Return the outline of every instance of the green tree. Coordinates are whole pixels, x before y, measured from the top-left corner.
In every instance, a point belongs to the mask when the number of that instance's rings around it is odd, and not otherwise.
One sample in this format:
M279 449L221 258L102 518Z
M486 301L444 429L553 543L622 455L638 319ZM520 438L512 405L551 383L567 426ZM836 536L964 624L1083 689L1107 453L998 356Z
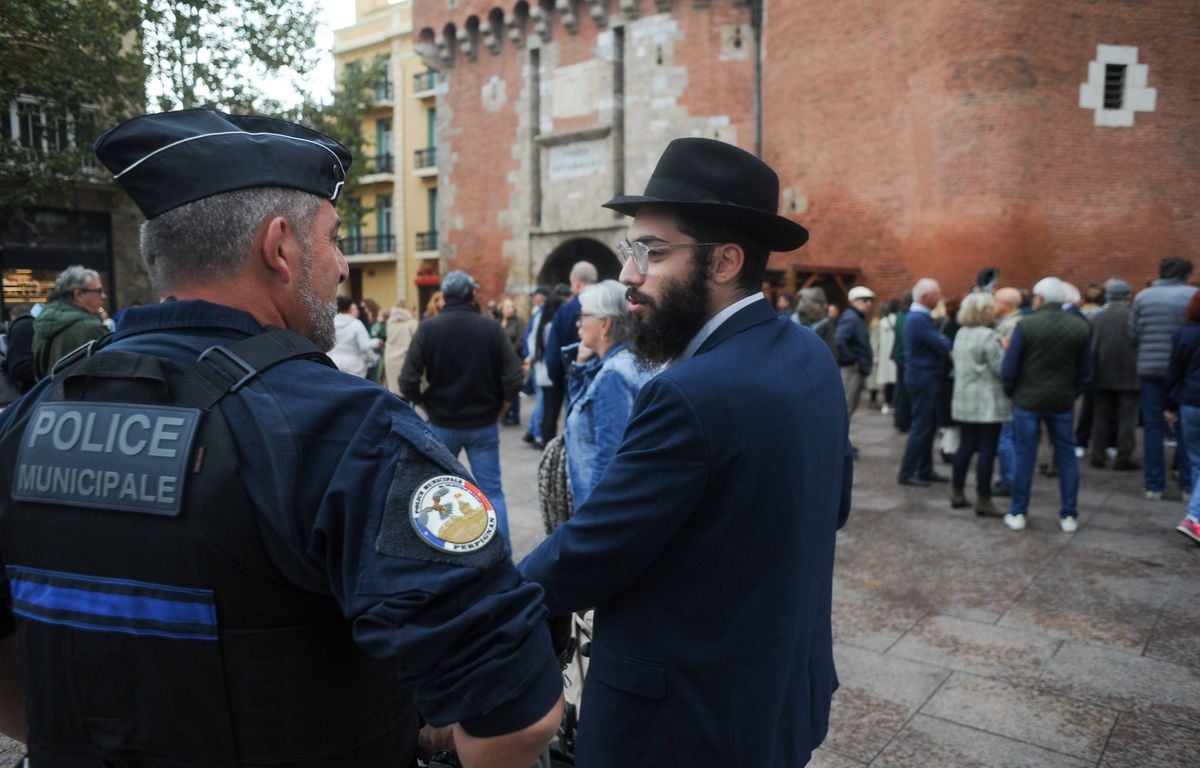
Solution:
M364 66L363 62L350 62L343 68L331 104L321 104L307 100L301 107L284 116L328 135L347 147L354 159L339 199L340 214L347 227L361 222L364 211L359 201L358 180L368 169L366 143L362 128L364 117L375 105L378 85L387 77L388 59L380 55Z
M147 86L152 107L164 111L204 106L237 112L278 113L281 105L263 95L259 86L266 78L285 77L299 90L316 63L314 36L317 24L317 11L314 0L143 0L142 46L149 70Z
M65 202L73 181L92 165L91 145L103 127L143 110L145 69L135 36L141 20L140 0L3 0L0 4L0 126L0 205L52 204ZM12 119L14 110L17 118L15 133Z

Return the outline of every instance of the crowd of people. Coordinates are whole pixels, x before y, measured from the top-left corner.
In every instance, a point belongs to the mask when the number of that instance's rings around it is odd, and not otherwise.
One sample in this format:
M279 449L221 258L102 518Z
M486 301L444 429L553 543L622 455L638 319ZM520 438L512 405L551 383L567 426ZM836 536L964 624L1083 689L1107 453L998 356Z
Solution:
M1034 471L1059 479L1059 526L1067 533L1078 529L1079 460L1086 459L1093 468L1142 473L1142 492L1147 500L1182 500L1189 506L1175 529L1200 544L1200 494L1193 494L1192 468L1200 457L1200 295L1188 282L1193 266L1186 259L1166 258L1160 263L1159 277L1135 295L1128 282L1116 277L1088 286L1085 292L1054 276L1043 278L1029 289L997 286L997 271L986 268L966 296L944 298L940 284L930 277L918 280L910 293L874 313L875 294L866 286L855 286L847 293L847 305L833 321L821 288L804 288L793 307L782 303L778 308L826 338L841 369L848 409L852 415L865 387L872 406L892 417L897 431L908 434L897 477L900 485L924 487L948 481L952 508L972 508L978 515L1001 517L1008 528L1021 531L1028 524ZM949 477L936 471L935 453L953 466ZM1143 427L1141 463L1134 458L1138 423ZM974 462L974 499L968 498L967 479ZM1038 464L1038 446L1044 433L1047 458Z

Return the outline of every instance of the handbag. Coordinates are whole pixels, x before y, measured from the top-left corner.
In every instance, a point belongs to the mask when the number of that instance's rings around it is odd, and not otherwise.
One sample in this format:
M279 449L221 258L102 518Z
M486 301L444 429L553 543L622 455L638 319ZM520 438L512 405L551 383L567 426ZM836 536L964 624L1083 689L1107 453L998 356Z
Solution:
M549 441L544 448L538 467L538 492L539 504L545 529L548 536L560 524L569 519L573 513L573 504L567 472L566 447L564 436L560 434Z

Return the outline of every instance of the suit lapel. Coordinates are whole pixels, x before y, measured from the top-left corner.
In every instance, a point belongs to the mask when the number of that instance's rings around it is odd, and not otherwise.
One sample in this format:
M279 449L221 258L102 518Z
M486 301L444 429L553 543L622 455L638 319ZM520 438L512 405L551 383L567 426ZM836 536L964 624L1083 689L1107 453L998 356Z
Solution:
M697 350L695 354L699 355L709 350L728 338L746 329L778 317L765 298L754 302L737 312L713 331Z

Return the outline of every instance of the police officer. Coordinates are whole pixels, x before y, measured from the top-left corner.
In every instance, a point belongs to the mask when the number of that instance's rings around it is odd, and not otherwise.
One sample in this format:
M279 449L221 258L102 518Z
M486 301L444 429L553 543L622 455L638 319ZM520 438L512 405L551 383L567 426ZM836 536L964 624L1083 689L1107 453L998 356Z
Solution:
M407 405L375 384L336 371L321 352L333 345L333 303L348 266L337 245L339 219L334 204L351 160L346 148L323 135L284 121L191 110L138 117L105 133L95 152L146 215L140 246L162 303L129 309L118 333L60 361L53 374L0 416L0 548L11 605L0 606L0 730L25 741L37 768L100 766L413 766L420 719L452 738L464 766L529 766L541 751L561 719L561 679L545 626L540 589L522 580L512 565L492 504Z

